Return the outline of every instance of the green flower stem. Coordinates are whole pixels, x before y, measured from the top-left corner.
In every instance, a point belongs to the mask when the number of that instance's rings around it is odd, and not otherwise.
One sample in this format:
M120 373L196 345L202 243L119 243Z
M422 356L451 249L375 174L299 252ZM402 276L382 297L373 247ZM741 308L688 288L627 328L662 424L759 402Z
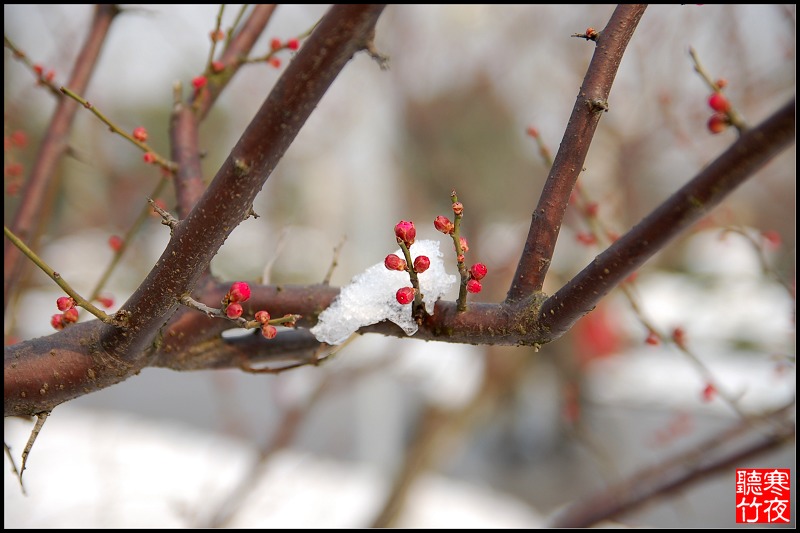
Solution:
M459 290L459 295L457 301L457 311L462 312L467 310L467 282L469 277L464 260L464 251L461 247L460 234L460 224L464 213L458 214L454 212L454 230L451 235L453 239L457 258L457 265L461 280ZM451 194L451 200L454 205L458 200L455 189Z
M166 170L172 173L177 170L177 164L161 156L145 143L138 140L114 124L101 112L92 104L69 89L62 86L60 89L62 93L77 101L86 108L90 110L103 122L107 125L112 132L120 135L135 145L146 153L150 153L155 157L154 162Z
M90 313L105 323L114 324L115 322L113 318L95 306L89 301L80 296L64 279L48 265L34 252L17 237L7 226L4 226L4 234L15 246L63 289L75 301L77 305L85 309Z

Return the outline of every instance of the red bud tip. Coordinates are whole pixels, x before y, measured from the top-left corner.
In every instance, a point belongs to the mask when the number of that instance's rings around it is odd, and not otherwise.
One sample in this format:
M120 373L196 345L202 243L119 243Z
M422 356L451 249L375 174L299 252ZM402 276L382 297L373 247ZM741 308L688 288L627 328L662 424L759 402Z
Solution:
M454 202L452 205L452 209L455 215L459 216L463 214L463 204L460 202Z
M474 280L480 280L484 278L488 272L486 265L482 263L475 263L470 269L470 274Z
M262 334L265 338L270 339L275 338L278 332L276 327L272 325L268 324L264 324L261 329Z
M273 51L277 51L281 49L283 45L281 40L277 38L273 38L270 42L270 46Z
M710 117L707 123L707 128L712 134L716 134L720 133L726 129L729 125L729 123L727 115L723 113L716 113Z
M117 235L113 235L109 237L108 243L110 247L114 252L118 252L122 249L123 245L123 239Z
M228 293L228 301L233 302L245 302L250 298L251 294L251 290L249 286L246 282L234 282L231 287Z
M147 138L148 138L148 134L145 128L140 126L135 128L132 133L133 138L138 141L142 142L146 142Z
M300 46L300 41L296 38L290 38L286 43L286 47L292 50L298 50Z
M73 298L65 296L57 298L57 308L62 312L72 308L75 306L75 302Z
M270 319L271 318L269 313L265 310L260 310L255 313L255 320L263 324L266 324Z
M225 311L228 318L233 319L239 318L243 313L243 309L240 303L236 302L232 302L226 307Z
M57 330L61 330L63 329L65 325L63 321L63 315L59 313L60 314L56 314L52 315L51 320L50 322L52 327Z
M398 243L403 242L408 248L415 242L416 232L413 222L401 220L395 227L394 230Z
M410 303L414 300L415 294L415 290L411 287L403 287L398 290L396 294L396 299L401 305L405 305Z
M195 89L195 90L199 90L206 86L207 82L207 78L204 76L197 76L199 77L195 77L192 81L192 84Z
M426 271L430 266L430 260L427 256L421 255L414 260L414 269L416 273L420 274Z
M715 111L723 113L727 113L731 107L730 103L726 97L722 93L716 92L709 97L708 103L711 108Z
M441 215L436 217L434 221L434 225L435 229L447 235L452 234L454 230L454 224L446 217Z
M390 254L386 256L384 263L385 267L389 270L404 271L407 269L407 265L406 261L402 259L398 256L394 254Z
M474 279L469 279L466 286L468 291L472 293L477 293L481 292L482 288L481 284L478 280Z

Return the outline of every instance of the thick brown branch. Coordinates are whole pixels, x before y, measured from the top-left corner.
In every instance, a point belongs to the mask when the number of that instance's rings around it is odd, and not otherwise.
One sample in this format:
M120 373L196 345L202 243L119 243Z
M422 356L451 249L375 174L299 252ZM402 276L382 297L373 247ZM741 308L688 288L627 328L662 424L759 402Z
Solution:
M529 233L507 297L509 302L521 299L541 290L553 254L563 218L574 186L581 171L595 131L603 112L608 110L608 97L625 49L647 5L619 5L597 40L597 46L577 98L563 138L536 208L533 214Z
M182 220L186 218L205 190L206 186L202 174L199 144L199 120L190 105L178 104L174 110L172 116L170 134L172 150L171 157L178 165L174 183L177 202L178 218Z
M570 329L578 319L593 309L600 299L670 241L692 224L707 214L742 183L793 142L795 134L795 100L793 99L760 125L744 133L734 144L687 184L669 198L658 208L617 241L546 301L542 309L541 324L550 340L557 338Z
M27 368L27 356L40 361L52 354L51 361L62 362L70 368L70 375L80 376L82 370L92 370L92 379L101 387L120 381L136 373L158 352L161 341L157 333L178 307L179 298L193 289L226 238L240 222L248 217L255 197L313 110L343 67L356 52L366 47L384 5L337 5L332 7L286 70L205 193L185 219L178 224L166 249L146 279L117 314L127 324L124 328L96 324L71 326L69 335L63 332L35 341L24 342L5 349L5 366L16 370L13 376L5 373L6 397L16 399L12 406L6 405L6 414L29 414L50 409L62 402L91 390L77 377L61 384L59 395L48 395L45 401L33 401L25 387L36 387L40 374ZM82 347L79 343L68 344L63 353L60 348L61 335L71 338L92 327L90 339L100 339ZM105 366L92 366L98 359L110 363ZM62 372L57 364L49 368L49 372Z
M771 429L761 420L757 425L750 420L741 422L732 428L700 444L691 450L662 463L630 475L628 479L614 486L607 487L597 493L566 508L555 517L550 526L561 528L585 528L632 510L656 497L672 493L698 479L708 479L710 474L723 473L729 476L732 468L739 467L751 458L787 444L795 435L795 423L788 419L794 403L770 415L766 422L772 424Z
M79 105L71 98L60 98L53 117L44 136L30 174L25 182L21 201L10 227L13 232L34 249L40 225L44 220L41 210L57 166L68 147L68 134ZM76 60L68 85L74 91L83 95L85 91L114 17L120 12L116 5L99 4L96 8L87 39ZM4 312L7 307L12 291L17 285L27 264L19 250L7 240L4 245Z

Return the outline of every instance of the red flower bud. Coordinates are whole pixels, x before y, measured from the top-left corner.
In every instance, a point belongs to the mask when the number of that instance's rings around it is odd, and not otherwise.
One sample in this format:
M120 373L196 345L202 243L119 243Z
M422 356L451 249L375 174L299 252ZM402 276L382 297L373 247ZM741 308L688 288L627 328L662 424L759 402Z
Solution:
M435 229L443 233L448 235L453 233L454 229L454 224L446 217L441 215L436 217L434 221L434 225Z
M100 296L96 299L103 307L108 308L112 307L114 304L114 300L112 297L106 296Z
M225 311L228 318L234 319L239 317L243 314L243 309L240 303L236 302L232 302L227 306Z
M651 331L645 340L645 343L654 346L660 344L660 340L657 334L656 333Z
M216 73L222 72L225 68L225 64L220 61L212 61L211 66L212 71Z
M403 242L408 248L415 242L416 232L413 222L401 220L394 228L395 233L398 243Z
M245 282L234 282L229 290L228 295L228 300L231 302L242 302L246 301L250 298L251 292L249 285Z
M273 38L270 42L271 49L274 51L280 50L283 46L282 42L281 40L277 38Z
M478 280L474 279L469 279L466 286L468 291L472 293L477 293L481 292L482 288L481 284Z
M482 263L475 263L470 269L470 273L473 279L478 280L483 279L488 272L486 265Z
M681 348L685 348L686 344L685 331L680 327L676 327L672 333L672 339L675 343L677 345Z
M195 89L195 90L199 90L206 86L208 79L204 76L200 76L196 77L192 80L192 84Z
M263 324L266 324L270 319L271 318L269 313L265 310L260 310L255 313L255 320Z
M396 294L396 298L399 303L403 305L409 304L413 301L415 296L415 292L414 288L410 287L403 287L398 290Z
M467 244L467 239L464 237L460 237L460 241L461 251L466 253L469 249L468 242Z
M702 397L703 401L708 402L712 401L717 392L717 391L713 384L709 383L705 387L702 393Z
M384 263L385 267L389 270L404 271L407 269L407 265L406 261L402 259L398 256L394 254L390 254L386 256Z
M430 266L430 260L427 256L421 255L414 260L414 269L416 273L420 274L426 271Z
M123 240L120 236L116 235L110 236L108 241L109 245L114 252L119 252L122 248L123 244Z
M460 202L453 202L452 207L454 214L458 216L463 214L463 204Z
M268 339L274 339L278 332L276 327L272 325L268 324L264 324L261 329L262 335Z
M294 50L298 50L300 46L299 40L295 38L290 38L292 39L287 40L286 45L289 49Z
M709 97L708 102L709 106L715 111L723 113L727 113L731 107L729 100L720 92L715 92Z
M532 126L529 126L526 130L526 134L531 137L536 139L539 135L538 129Z
M74 323L78 321L79 315L78 308L73 307L63 312L63 321L65 325L69 323Z
M132 133L133 138L138 141L142 142L146 142L147 138L148 138L148 134L145 128L140 126L135 128Z
M728 117L723 113L716 113L710 117L707 123L707 126L710 132L714 134L720 133L726 129L729 125Z
M281 62L280 58L276 57L271 57L268 61L270 65L274 67L275 68L280 68L281 64Z
M149 152L146 152L143 157L144 162L149 164L153 163L157 160L156 159L155 155Z
M210 32L210 37L213 42L216 42L221 41L225 38L225 34L223 30L219 29Z
M75 306L75 302L73 298L66 296L57 298L57 308L61 311L65 311L74 307Z
M52 315L51 320L50 322L52 327L57 330L61 330L64 328L63 315L59 313L60 314L56 314Z

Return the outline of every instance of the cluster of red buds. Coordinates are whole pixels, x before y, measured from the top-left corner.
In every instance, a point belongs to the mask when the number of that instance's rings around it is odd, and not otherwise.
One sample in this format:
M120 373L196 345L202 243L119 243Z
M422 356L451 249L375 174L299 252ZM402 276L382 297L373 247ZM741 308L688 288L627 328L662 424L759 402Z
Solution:
M487 275L488 270L485 264L481 263L475 263L468 269L464 266L465 254L469 249L467 239L459 235L460 223L463 216L464 208L463 204L457 198L455 191L451 192L452 208L455 218L454 222L450 221L447 217L440 215L434 219L434 225L435 229L453 238L454 246L457 258L459 271L461 275L462 285L466 291L473 293L477 293L481 292L482 288L481 280Z
M75 302L73 298L66 296L58 298L56 302L58 310L62 312L60 313L52 315L50 323L55 330L60 330L73 323L77 322L79 315L78 309L75 306Z
M400 245L406 259L401 258L395 254L388 254L383 263L388 270L403 271L409 272L411 278L412 286L399 288L396 294L396 299L400 304L405 305L413 302L418 295L421 297L417 275L426 271L430 266L430 260L427 256L421 255L411 262L410 249L411 245L415 242L416 234L416 229L413 222L401 220L394 228L397 243Z
M28 138L26 133L20 129L7 136L4 136L4 153L6 161L4 168L4 178L6 181L6 192L11 195L18 193L23 183L23 176L25 169L22 163L16 160L16 150L25 148L28 143Z
M720 91L727 83L724 79L720 79L715 83L720 90L712 93L708 100L708 105L714 112L707 122L707 126L710 132L714 134L720 133L726 129L732 124L730 115L732 107L727 97Z
M296 38L291 38L284 41L278 38L273 38L270 42L270 53L265 57L266 62L275 68L280 68L282 63L280 58L276 57L274 54L282 50L287 49L294 51L298 50L300 46L300 41Z
M248 300L251 295L251 290L248 283L239 281L232 284L222 301L222 308L226 316L231 320L239 319L243 313L242 303ZM272 319L270 313L265 310L260 310L255 313L254 317L257 325L261 330L262 335L268 339L272 339L279 333L274 324L280 324L291 327L295 325L297 319L297 315L289 315L276 319ZM253 323L249 323L246 327L253 327Z

